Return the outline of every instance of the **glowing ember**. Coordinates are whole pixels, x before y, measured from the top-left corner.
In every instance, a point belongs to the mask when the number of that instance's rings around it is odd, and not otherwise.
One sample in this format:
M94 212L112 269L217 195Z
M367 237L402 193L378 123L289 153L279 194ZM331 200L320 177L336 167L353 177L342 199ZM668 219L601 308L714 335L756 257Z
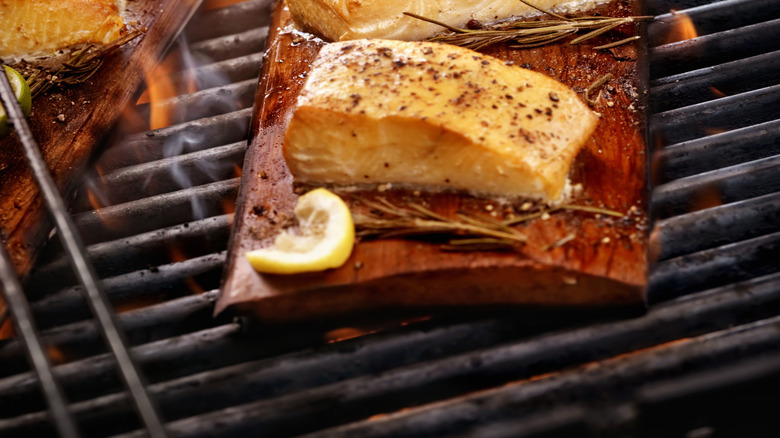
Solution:
M189 257L182 249L175 245L172 245L166 248L172 263L175 263L185 261L189 259ZM195 295L199 295L204 293L205 289L199 285L195 278L191 277L184 278L184 282L188 289Z
M394 319L377 321L365 324L359 327L343 327L331 330L327 332L323 335L324 339L329 343L333 343L355 338L370 334L383 332L388 330L413 324L429 320L433 317L429 315L424 315L420 316L411 317L401 320Z
M15 331L12 320L9 316L0 327L0 340L11 338L15 336Z
M235 212L236 202L235 204L235 199L229 198L223 198L222 201L222 208L225 214L232 214Z
M713 95L718 98L726 97L727 95L718 89L714 87L710 86L709 88Z
M355 338L369 334L374 332L372 331L368 331L357 328L349 327L345 327L332 330L327 332L324 336L328 343L333 343Z
M696 193L691 201L691 211L697 211L712 208L723 204L721 192L717 186L713 185L706 185Z
M51 360L52 364L56 365L61 364L67 362L66 356L62 350L54 346L47 346L46 350L50 360Z

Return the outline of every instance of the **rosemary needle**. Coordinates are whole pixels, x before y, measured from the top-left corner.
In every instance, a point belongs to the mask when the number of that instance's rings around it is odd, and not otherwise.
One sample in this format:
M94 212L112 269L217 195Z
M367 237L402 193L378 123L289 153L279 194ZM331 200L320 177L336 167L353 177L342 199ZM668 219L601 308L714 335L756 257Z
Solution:
M613 78L613 76L611 73L607 73L607 74L603 76L590 85L585 92L584 98L589 105L594 106L597 104L596 100L591 98L590 96L603 85L609 80Z

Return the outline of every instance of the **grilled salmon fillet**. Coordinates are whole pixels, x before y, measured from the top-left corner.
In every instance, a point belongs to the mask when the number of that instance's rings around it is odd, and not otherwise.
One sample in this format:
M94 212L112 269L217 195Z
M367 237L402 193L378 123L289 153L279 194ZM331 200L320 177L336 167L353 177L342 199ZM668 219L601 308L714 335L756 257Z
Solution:
M110 0L0 0L0 28L4 34L0 42L0 57L10 59L51 54L58 49L86 42L105 44L119 37L125 26L121 15L124 1Z
M408 0L287 0L294 21L303 29L331 41L348 40L364 38L379 38L409 40L421 40L432 36L445 30L440 26L403 15L405 11L424 16L453 26L464 27L469 20L475 19L481 22L492 22L516 16L527 16L538 15L539 11L517 0L442 0L430 1ZM587 10L608 0L531 0L536 7L559 12L580 11Z
M363 183L393 183L430 188L449 188L479 194L536 198L553 202L561 197L572 161L596 127L598 118L568 87L549 77L464 48L439 43L386 40L356 40L325 45L314 63L298 100L283 142L284 157L296 181L321 185L351 185Z

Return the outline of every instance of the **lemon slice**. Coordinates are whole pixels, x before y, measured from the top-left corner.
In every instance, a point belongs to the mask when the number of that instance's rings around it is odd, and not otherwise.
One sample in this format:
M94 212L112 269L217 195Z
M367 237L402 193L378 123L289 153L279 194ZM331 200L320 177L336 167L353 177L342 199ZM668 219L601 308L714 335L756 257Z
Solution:
M25 116L29 116L31 111L32 101L29 86L21 74L15 70L7 66L4 66L6 74L17 99L21 106ZM0 103L0 138L5 137L10 131L10 125L4 107Z
M349 208L339 196L323 188L318 188L307 193L300 197L294 211L299 225L296 230L285 230L276 238L273 246L252 251L246 253L247 260L258 272L277 274L291 274L322 271L331 268L337 268L344 264L351 254L354 242L354 226Z

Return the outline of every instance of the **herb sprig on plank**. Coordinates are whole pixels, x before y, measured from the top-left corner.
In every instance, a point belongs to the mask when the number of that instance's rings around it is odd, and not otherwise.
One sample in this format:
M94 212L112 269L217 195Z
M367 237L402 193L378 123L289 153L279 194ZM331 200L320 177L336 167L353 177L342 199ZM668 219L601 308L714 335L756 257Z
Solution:
M561 40L581 31L588 32L574 38L568 43L575 45L587 41L625 24L652 20L652 16L604 17L596 16L568 17L540 8L525 0L517 0L552 17L548 20L520 21L505 23L499 23L486 27L473 29L469 28L460 28L426 17L409 12L403 12L408 16L442 26L451 32L431 37L430 41L445 43L478 50L491 45L502 43L508 43L513 48L532 48L552 43ZM593 47L597 50L612 48L641 38L636 35L621 40Z

